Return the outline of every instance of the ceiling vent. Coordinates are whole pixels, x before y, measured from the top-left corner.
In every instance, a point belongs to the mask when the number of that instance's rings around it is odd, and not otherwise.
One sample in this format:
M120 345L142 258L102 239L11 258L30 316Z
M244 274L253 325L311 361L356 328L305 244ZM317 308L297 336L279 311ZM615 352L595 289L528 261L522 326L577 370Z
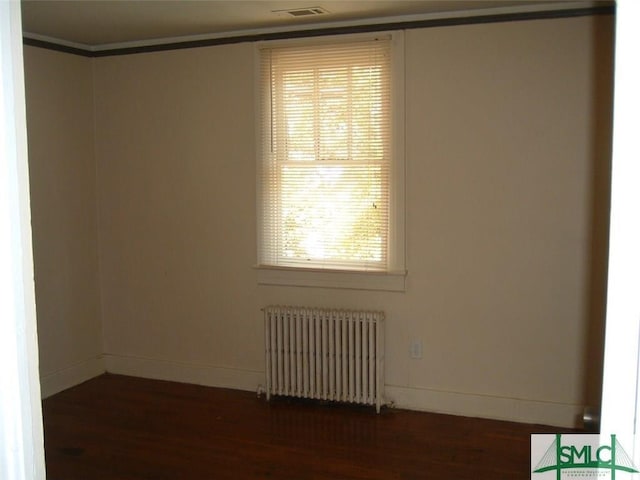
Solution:
M278 15L285 15L295 17L297 18L302 17L307 17L328 14L329 12L325 9L321 7L308 7L306 8L300 8L285 10L276 10L272 12Z

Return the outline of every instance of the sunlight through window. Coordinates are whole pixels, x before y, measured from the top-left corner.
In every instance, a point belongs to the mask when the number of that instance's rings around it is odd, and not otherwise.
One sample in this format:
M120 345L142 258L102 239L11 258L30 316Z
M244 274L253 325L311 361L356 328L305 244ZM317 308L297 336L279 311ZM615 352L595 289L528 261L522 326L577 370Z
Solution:
M390 41L381 39L346 44L263 49L261 68L263 92L263 151L261 185L262 191L262 239L260 251L261 265L298 266L356 270L387 270L389 231L391 153L390 143Z

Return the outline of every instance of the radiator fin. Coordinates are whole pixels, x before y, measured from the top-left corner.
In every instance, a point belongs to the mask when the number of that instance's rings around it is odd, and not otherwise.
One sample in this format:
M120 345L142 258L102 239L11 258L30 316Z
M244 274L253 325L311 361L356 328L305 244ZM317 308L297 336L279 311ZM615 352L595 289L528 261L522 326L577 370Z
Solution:
M374 405L379 413L383 401L384 313L377 311L361 311L285 306L269 306L264 309L267 399L273 395L286 396Z

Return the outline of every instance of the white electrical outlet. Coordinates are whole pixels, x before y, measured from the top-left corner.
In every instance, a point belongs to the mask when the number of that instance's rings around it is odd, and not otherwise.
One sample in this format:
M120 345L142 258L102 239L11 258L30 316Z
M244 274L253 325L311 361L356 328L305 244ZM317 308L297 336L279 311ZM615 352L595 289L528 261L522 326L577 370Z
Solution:
M410 358L415 359L421 359L423 355L423 348L422 341L420 340L415 340L415 339L411 341L410 350Z

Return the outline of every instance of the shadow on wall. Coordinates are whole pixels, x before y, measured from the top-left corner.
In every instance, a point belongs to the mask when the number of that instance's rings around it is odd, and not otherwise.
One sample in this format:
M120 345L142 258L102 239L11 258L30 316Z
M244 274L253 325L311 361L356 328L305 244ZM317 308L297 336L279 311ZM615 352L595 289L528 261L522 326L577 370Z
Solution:
M613 46L615 17L611 15L610 22L593 22L594 32L590 48L593 53L592 74L592 131L589 161L591 165L592 175L591 183L590 256L585 310L587 317L587 325L583 356L583 360L585 376L583 380L583 398L590 411L589 416L598 415L602 391L602 378L603 370L608 258L609 222L611 184L612 129L613 115ZM606 43L601 40L610 39ZM578 424L583 423L581 418Z

